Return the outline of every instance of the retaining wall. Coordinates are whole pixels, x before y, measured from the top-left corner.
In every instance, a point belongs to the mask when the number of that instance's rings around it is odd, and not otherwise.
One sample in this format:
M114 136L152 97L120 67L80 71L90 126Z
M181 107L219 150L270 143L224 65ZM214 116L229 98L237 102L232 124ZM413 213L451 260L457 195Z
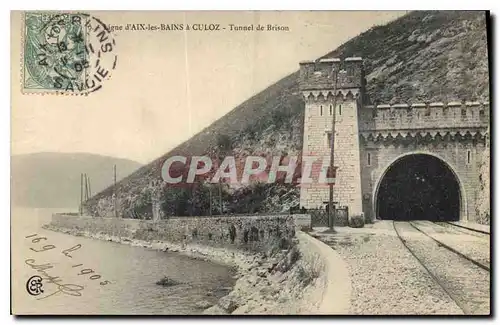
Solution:
M198 217L178 217L159 221L113 218L98 218L86 216L76 216L61 214L54 214L50 225L54 227L85 232L149 241L162 241L174 243L195 244L200 244L213 247L221 247L243 249L253 251L261 251L279 241L290 241L295 235L296 224L294 220L301 215L251 216Z
M346 263L337 252L324 243L303 232L298 231L297 236L299 240L299 248L301 255L301 259L300 263L304 265L308 272L311 272L320 275L314 286L308 290L303 298L304 302L304 306L308 306L307 311L314 314L349 314L351 291L351 283L348 268Z
M310 215L199 217L174 218L156 222L146 220L111 218L100 218L59 214L53 214L49 228L74 234L80 234L96 238L111 238L115 241L126 243L140 242L149 244L151 248L163 249L170 246L166 243L179 244L178 252L193 252L193 248L207 258L224 263L229 261L238 267L244 276L238 280L242 284L240 290L234 290L230 295L236 296L243 295L239 299L248 300L245 304L249 306L257 304L255 309L240 312L266 314L270 312L278 314L348 314L351 288L347 266L340 256L326 244L297 229L310 223ZM283 281L279 281L264 268L264 275L269 278L266 286L274 286L287 297L280 303L275 296L267 297L260 295L254 296L259 287L248 287L248 279L253 278L262 281L262 275L254 275L250 266L256 263L253 252L265 250L271 245L275 245L277 241L286 240L291 242L294 238L298 239L298 249L301 256L296 266L290 270L291 274L283 274ZM304 274L297 272L299 268L309 276L316 279L311 284L304 288L301 283ZM255 301L244 298L252 296ZM273 303L275 308L268 309ZM260 310L264 305L268 308ZM212 313L209 308L206 313ZM246 251L246 256L241 254Z

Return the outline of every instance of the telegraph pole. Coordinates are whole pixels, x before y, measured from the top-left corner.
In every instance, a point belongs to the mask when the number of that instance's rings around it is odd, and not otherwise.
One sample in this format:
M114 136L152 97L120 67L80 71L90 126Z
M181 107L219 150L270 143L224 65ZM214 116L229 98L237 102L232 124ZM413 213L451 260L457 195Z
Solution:
M87 175L85 172L84 176L85 186L85 201L88 200L89 196L88 198L88 182Z
M212 216L212 188L210 184L209 187L209 215Z
M87 176L88 184L88 196L90 199L91 195L91 185L90 178L91 177Z
M80 215L83 215L83 173L81 173L80 181L81 179L80 186Z
M333 68L334 78L334 89L333 93L334 97L333 100L332 123L331 133L330 152L330 171L329 176L333 176L334 170L334 154L335 132L336 106L336 100L337 96L336 92L337 88L338 75L339 71L338 71ZM330 230L334 230L333 197L333 183L329 183L329 197L328 214L329 226Z
M223 215L223 211L222 196L222 183L219 183L219 201L220 211L220 215Z
M116 218L118 218L117 209L117 198L116 181L116 174L117 176L116 167L116 163L114 166L114 187L113 185L114 193L114 214Z
M219 208L219 215L223 215L223 211L222 196L222 184L220 179L219 178L219 182L217 185L218 190ZM218 169L220 167L221 163L221 155L218 151L217 154L217 164L216 168Z

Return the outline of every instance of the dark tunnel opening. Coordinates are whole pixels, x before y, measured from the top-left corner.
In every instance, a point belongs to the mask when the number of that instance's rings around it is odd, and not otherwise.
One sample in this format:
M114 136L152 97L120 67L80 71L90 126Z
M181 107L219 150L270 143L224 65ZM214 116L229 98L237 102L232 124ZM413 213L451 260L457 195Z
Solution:
M419 220L442 221L458 221L460 216L460 191L458 182L454 174L444 162L434 156L422 154L416 154L403 157L391 165L381 181L376 199L377 218L385 220Z

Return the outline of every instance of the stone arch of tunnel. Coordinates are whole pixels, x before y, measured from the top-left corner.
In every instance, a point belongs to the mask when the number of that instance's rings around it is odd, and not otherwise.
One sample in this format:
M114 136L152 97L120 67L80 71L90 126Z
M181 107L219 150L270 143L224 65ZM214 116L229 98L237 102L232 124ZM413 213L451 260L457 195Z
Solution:
M414 153L405 155L397 159L388 167L380 178L374 199L376 218L384 220L419 220L442 221L455 221L460 220L463 208L463 197L460 182L456 174L448 164L441 159L433 155L421 153Z

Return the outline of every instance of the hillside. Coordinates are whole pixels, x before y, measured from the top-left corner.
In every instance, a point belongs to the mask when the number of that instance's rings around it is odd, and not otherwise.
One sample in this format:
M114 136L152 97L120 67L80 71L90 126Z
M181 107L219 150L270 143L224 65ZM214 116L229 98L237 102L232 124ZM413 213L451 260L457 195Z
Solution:
M129 160L84 153L35 153L31 154L15 155L11 157L11 203L15 206L43 208L77 208L80 200L80 173L87 173L91 180L91 186L92 194L101 191L113 183L113 165L117 164L117 178L120 179L129 174L141 166L138 162Z
M360 56L364 58L367 83L367 102L374 103L468 100L485 100L489 99L486 17L484 12L439 12L421 11L410 13L386 25L374 27L347 42L323 57L337 57ZM284 155L299 155L302 144L303 112L304 105L298 90L297 78L299 72L295 72L272 85L235 108L229 113L190 139L151 163L141 168L118 184L120 213L133 217L148 217L151 204L152 181L160 179L161 165L166 158L178 154L190 156L209 152L230 153L239 157L251 154ZM298 202L298 191L294 188L274 185L238 190L225 190L223 197L225 210L231 212L281 211ZM206 213L207 203L192 200L191 190L181 189L162 189L162 201L183 201L182 206L163 206L165 214ZM90 213L104 215L109 212L110 199L113 189L109 187L89 200L86 206ZM245 199L246 204L239 204L240 199ZM192 206L188 212L186 206Z

